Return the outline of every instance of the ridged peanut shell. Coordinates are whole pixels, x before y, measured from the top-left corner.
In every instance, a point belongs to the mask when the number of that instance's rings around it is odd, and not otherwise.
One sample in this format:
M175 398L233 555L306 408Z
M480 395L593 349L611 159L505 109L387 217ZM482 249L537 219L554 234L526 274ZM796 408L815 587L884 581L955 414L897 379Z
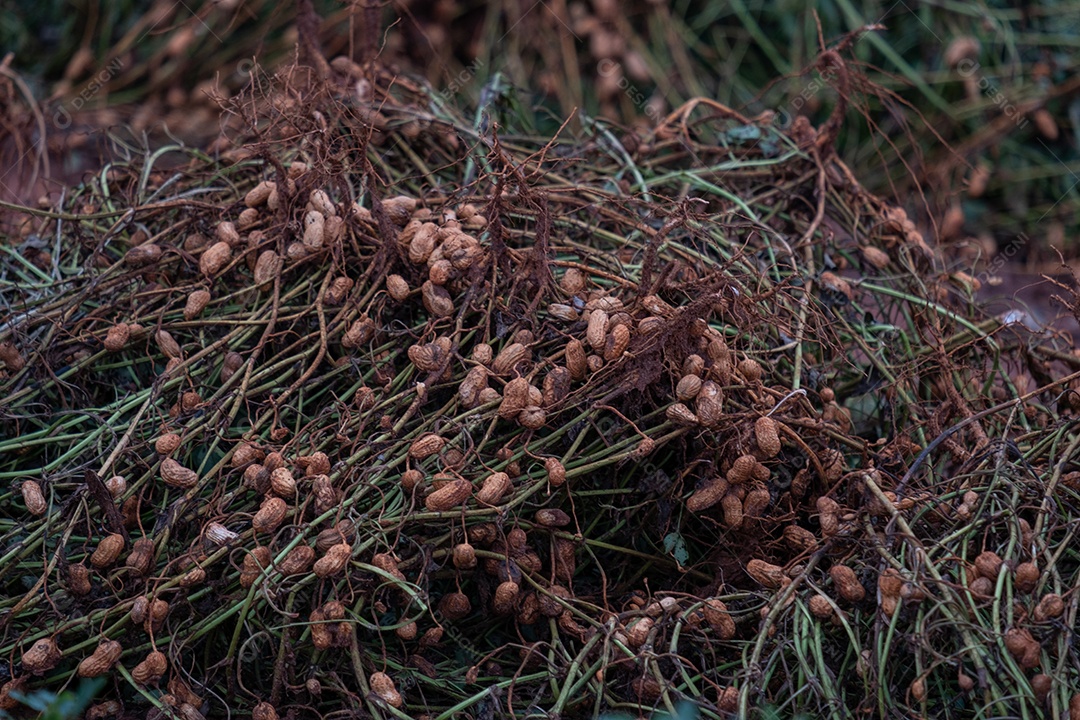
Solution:
M492 368L495 373L500 375L509 374L520 363L529 359L531 354L528 348L523 343L515 342L503 348L493 360Z
M159 651L154 651L150 652L143 661L139 663L132 669L131 674L136 683L143 685L150 685L155 684L160 680L167 670L168 664L166 656Z
M21 483L20 489L23 501L28 511L31 515L38 516L44 515L47 509L47 502L40 486L35 480L26 480Z
M351 558L352 550L352 545L345 543L341 543L331 547L324 556L315 562L313 569L316 575L323 578L333 576L341 573L345 568Z
M193 487L198 481L198 476L196 472L185 467L175 460L171 458L165 458L162 462L160 469L160 476L165 483L171 486L183 489L187 489Z
M196 290L188 295L183 313L186 320L192 320L196 318L201 314L208 304L211 298L210 292L206 290Z
M445 445L446 439L434 433L425 433L411 443L408 453L411 458L419 460L424 459L439 452Z
M386 673L380 672L374 672L369 677L369 681L372 692L389 705L395 708L400 708L403 703L402 697L396 688L392 680Z
M278 566L278 569L282 575L289 575L302 574L308 572L311 568L316 556L316 551L313 547L306 545L298 545L288 552Z
M512 487L512 483L508 474L504 472L495 472L488 476L483 482L476 495L478 503L484 506L492 506L498 504Z
M124 537L120 533L115 533L107 536L100 541L90 559L91 564L96 568L100 570L110 566L117 560L125 545Z
M78 677L90 678L99 677L111 671L121 656L123 649L122 645L117 641L106 639L99 643L95 651L80 662L77 668Z
M21 660L24 669L34 675L41 675L53 669L59 662L62 656L61 652L54 638L43 638L38 640L27 650L23 654Z
M759 417L755 422L755 439L758 447L766 458L773 458L781 451L781 444L778 433L778 423L770 417Z
M223 240L215 243L204 250L200 258L199 265L201 273L209 277L213 277L219 273L228 265L232 257L232 246L227 242Z
M130 329L128 324L124 323L119 323L109 328L104 341L104 346L107 351L112 352L118 352L124 348L130 337Z
M268 497L262 503L259 510L253 515L252 526L255 531L261 533L272 533L280 526L284 519L288 508L287 502L280 497Z
M425 499L425 507L431 511L446 511L459 506L467 500L472 492L472 484L467 480L458 478L428 495Z
M696 490L688 499L686 505L688 510L695 513L701 512L717 504L727 494L729 487L729 483L723 478L717 477L712 479L703 486Z

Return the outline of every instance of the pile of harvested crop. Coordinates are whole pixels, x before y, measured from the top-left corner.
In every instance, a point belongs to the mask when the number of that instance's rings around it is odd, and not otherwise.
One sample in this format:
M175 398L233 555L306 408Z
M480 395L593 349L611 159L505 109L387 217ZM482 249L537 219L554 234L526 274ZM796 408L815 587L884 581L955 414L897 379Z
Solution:
M944 273L904 212L866 194L831 153L835 128L797 123L791 136L705 100L682 107L647 137L591 126L578 138L545 142L465 122L421 93L404 99L386 83L353 77L334 91L293 89L237 109L259 108L251 141L218 165L193 152L187 167L171 176L152 164L114 165L77 190L63 209L35 211L35 238L60 237L53 253L34 241L6 248L2 361L4 509L0 653L11 659L0 707L17 707L16 688L62 689L78 677L107 678L89 715L223 716L227 710L264 718L355 713L399 717L549 713L576 717L619 708L644 712L690 698L714 716L762 705L829 715L842 708L932 716L1066 710L1076 683L1077 556L1070 549L1080 512L1073 372L1080 357L977 315L966 300L969 277Z

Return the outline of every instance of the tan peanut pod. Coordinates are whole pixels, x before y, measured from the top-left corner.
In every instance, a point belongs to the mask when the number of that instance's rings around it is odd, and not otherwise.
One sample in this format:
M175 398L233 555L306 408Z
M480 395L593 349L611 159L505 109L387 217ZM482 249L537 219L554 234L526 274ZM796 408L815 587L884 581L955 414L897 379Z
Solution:
M523 343L515 342L503 348L494 359L492 365L492 369L495 374L502 375L510 373L520 363L529 359L532 353L528 349Z
M425 499L425 507L431 511L446 511L459 506L467 500L472 493L472 484L467 480L458 478L428 495Z
M781 447L781 443L778 434L778 423L770 417L760 417L755 423L755 437L758 448L760 449L765 458L772 458L779 454Z
M584 346L579 339L571 339L567 344L565 351L566 366L570 373L571 377L574 381L580 381L586 379L588 372L588 367L587 356Z
M133 602L130 612L130 619L136 624L141 624L146 620L149 610L150 601L148 597L144 596L137 596Z
M426 310L432 315L436 317L448 317L453 314L454 310L453 302L447 290L443 286L436 285L429 280L426 280L421 287L421 294L423 303Z
M251 587L260 576L264 568L268 567L272 561L270 549L264 546L258 546L250 552L245 554L240 575L240 586L246 589Z
M133 267L144 267L158 262L161 258L163 254L163 250L159 245L152 243L146 243L131 248L125 253L124 262Z
M43 638L38 640L27 650L23 654L21 660L24 669L34 675L42 675L56 667L62 656L61 652L54 638Z
M342 304L356 283L352 278L343 275L335 278L332 282L326 293L325 300L327 304L336 306Z
M341 573L345 568L351 558L352 552L352 546L347 543L341 543L331 547L324 556L315 562L313 569L316 575L323 578L333 576Z
M717 477L712 479L703 486L698 489L687 499L686 504L687 509L695 513L701 512L717 504L727 494L729 487L729 483L723 478Z
M110 566L117 560L125 544L124 538L120 533L115 533L107 536L100 541L94 552L91 556L90 561L95 568L100 570Z
M488 388L488 371L483 365L476 365L469 370L461 384L458 391L459 397L462 403L465 407L470 409L479 405L480 395L481 391Z
M301 242L306 249L310 252L316 252L322 248L324 239L325 227L325 219L322 213L316 210L312 210L305 213L303 220L303 233Z
M746 495L743 501L743 513L744 517L761 517L770 504L771 500L770 494L768 489L762 486L758 486L751 489Z
M756 558L749 561L745 569L747 574L763 586L770 589L779 589L784 583L785 578L782 568Z
M230 379L242 365L244 361L242 355L231 350L223 359L222 368L220 375L220 379L222 383L227 383Z
M423 478L422 474L419 470L411 469L403 473L401 477L401 485L406 492L412 492L419 484Z
M340 501L342 496L333 486L329 476L325 475L317 475L312 480L312 492L315 497L315 508L317 513L322 514L337 506Z
M421 460L436 454L442 450L446 443L446 439L434 433L425 433L411 443L408 453L411 458Z
M158 330L155 337L159 348L166 357L172 359L177 359L183 357L180 346L169 332L165 330Z
M187 489L192 487L198 483L198 476L196 472L186 468L174 459L170 458L164 458L160 467L160 475L163 481L168 485L183 489Z
M549 484L554 487L560 487L566 483L566 472L565 468L560 460L553 457L545 458L545 469Z
M256 532L269 534L274 532L283 522L289 506L286 501L279 497L268 497L262 503L259 510L253 515L252 526Z
M693 375L702 376L705 369L705 361L701 356L695 353L687 356L684 360L682 368L682 376Z
M590 312L586 332L586 340L594 351L604 351L609 325L609 316L606 311L597 309Z
M520 586L511 579L500 584L496 589L492 604L492 608L496 615L509 615L514 612L520 591Z
M297 491L297 483L291 471L285 467L280 467L273 470L270 474L270 489L273 494L283 498L290 498L295 496Z
M1003 566L1003 562L1000 556L991 551L984 551L975 558L974 563L976 571L982 576L992 581L996 581L999 574Z
M863 586L859 581L855 572L850 567L843 565L834 565L830 569L829 573L840 596L849 602L855 603L861 601L865 596L865 590Z
M904 583L903 578L895 568L889 567L878 576L878 589L879 597L883 599L889 597L896 599L900 597L903 590ZM890 615L893 613L886 613Z
M232 258L232 246L227 241L220 241L211 245L202 252L199 263L200 272L207 277L212 277L218 274L228 265Z
M113 640L106 639L101 641L93 653L82 660L77 667L77 673L78 677L90 678L99 677L110 672L121 656L123 649L121 643Z
M754 383L759 382L763 374L763 370L760 364L755 360L751 358L746 358L738 364L738 371L748 383Z
M512 483L508 474L504 472L494 472L484 480L476 494L477 502L483 506L490 506L497 505L512 487Z
M229 221L222 221L215 227L215 233L219 241L227 243L230 247L234 247L240 243L241 238L233 222Z
M1040 577L1040 572L1036 563L1032 562L1024 562L1017 565L1014 572L1014 585L1018 592L1026 594L1032 592L1035 588Z
M1042 597L1033 612L1033 617L1037 623L1058 618L1063 614L1065 607L1064 601L1060 595L1055 593L1048 593Z
M618 324L612 328L605 341L603 352L603 357L606 362L614 362L621 358L629 346L631 335L629 327L623 324Z
M1080 692L1072 694L1069 703L1069 720L1080 720Z
M253 274L255 285L261 290L267 290L272 282L280 275L283 265L283 259L273 250L265 250L259 254L254 267Z
M816 549L817 545L817 539L812 532L804 528L794 525L788 525L783 532L784 538L791 550L801 553Z
M311 568L316 556L316 552L313 547L306 545L298 545L289 551L278 566L280 573L286 576L307 573Z
M368 343L374 338L376 330L375 324L370 318L365 315L353 322L346 331L342 337L341 345L347 349L356 349Z
M399 275L395 274L387 275L385 283L388 294L396 301L400 302L408 296L410 289L407 281Z
M125 566L131 569L136 575L143 576L147 574L153 566L154 560L154 543L153 539L144 537L134 541L132 550L125 562Z
M247 442L243 442L236 446L230 459L231 464L233 468L239 468L247 466L253 463L260 463L265 457L265 453L256 446Z
M743 519L743 502L737 494L730 491L721 499L721 505L723 516L723 522L726 528L734 529L741 526Z
M676 387L676 396L679 401L684 402L688 402L696 398L701 389L702 383L702 379L696 375L686 375L681 377Z
M468 616L471 612L471 603L465 593L455 592L443 596L438 605L439 612L449 620L453 621L460 620Z
M67 583L69 591L76 596L83 596L90 593L92 589L89 571L85 564L81 563L74 563L67 566Z
M585 289L587 280L584 274L578 268L568 268L560 280L560 286L564 292L570 295L574 295L580 293Z
M260 701L252 710L252 720L279 720L279 716L273 705L265 701Z
M648 637L655 624L655 620L650 617L642 617L628 627L626 635L628 644L632 649L640 648L648 639Z
M196 290L188 295L183 313L185 320L192 320L198 317L203 311L208 304L211 298L211 294L206 290Z
M438 237L439 229L435 223L427 222L419 226L409 243L408 256L412 263L418 265L424 264L432 254Z
M556 579L565 582L571 582L576 570L576 553L577 547L573 541L556 537L553 541L552 566ZM525 570L525 560L527 556L522 556L515 561ZM538 562L535 567L528 571L535 572L541 570Z
M706 622L716 633L719 640L730 640L736 635L736 625L725 604L718 599L713 598L705 601L702 609Z
M132 669L131 674L136 683L143 685L148 685L157 684L168 669L168 664L166 656L162 653L156 650L150 652L143 661L139 663Z
M524 427L533 430L543 427L546 421L546 413L543 408L537 405L527 405L517 416L518 423Z
M555 366L545 376L541 395L542 407L550 408L564 401L569 394L571 387L571 378L569 370L562 366Z
M143 624L144 628L148 633L155 632L161 628L168 615L170 608L169 604L163 600L158 598L149 602Z
M1028 630L1014 627L1005 632L1005 646L1014 659L1025 669L1029 669L1039 664L1041 646Z
M526 378L519 377L508 382L504 388L503 397L498 410L499 416L503 419L511 419L516 417L529 403L530 386Z
M164 456L170 455L180 447L182 441L180 435L171 432L160 435L155 441L155 451Z
M699 420L696 414L692 411L683 403L675 403L666 408L665 415L668 419L677 424L689 426L699 424Z
M711 381L704 381L696 397L695 404L695 410L700 423L708 427L716 427L722 419L723 394L720 386Z
M276 183L272 181L261 181L245 195L244 202L247 208L256 208L262 204L266 203L272 191L276 190Z
M179 584L181 588L191 588L202 584L206 578L206 572L204 568L196 566L180 577Z
M812 615L817 618L823 620L830 619L834 614L834 609L832 603L825 597L819 594L815 594L808 600L808 607Z
M560 509L556 508L545 508L537 511L535 515L535 523L543 527L564 527L572 523L572 519L567 513Z
M553 303L548 305L547 310L550 315L556 319L568 322L575 322L578 318L578 313L574 308L568 305L560 303Z
M371 564L375 567L380 569L399 580L406 580L405 576L401 572L398 566L397 559L392 555L388 553L377 553L373 556Z
M129 325L125 323L119 323L109 328L104 341L104 346L107 351L113 353L118 352L124 348L130 337L130 332Z
M454 567L460 570L470 570L475 568L477 563L475 551L474 547L467 542L462 542L454 546L452 553L452 560Z
M20 489L23 501L28 511L31 515L38 516L44 515L48 506L40 486L35 480L26 480L21 483Z
M731 485L740 485L747 482L753 477L755 468L757 464L756 459L750 455L743 455L736 459L726 474L726 478Z
M441 352L437 346L429 343L430 344L423 344L413 345L408 348L407 353L411 363L418 369L425 372L430 372L439 368L442 360Z
M205 529L205 538L211 543L218 546L225 545L232 543L239 539L239 535L218 522L210 522Z
M384 702L388 705L395 708L399 708L403 705L403 701L402 697L396 688L392 680L386 673L380 672L374 672L369 677L369 681L372 692Z

